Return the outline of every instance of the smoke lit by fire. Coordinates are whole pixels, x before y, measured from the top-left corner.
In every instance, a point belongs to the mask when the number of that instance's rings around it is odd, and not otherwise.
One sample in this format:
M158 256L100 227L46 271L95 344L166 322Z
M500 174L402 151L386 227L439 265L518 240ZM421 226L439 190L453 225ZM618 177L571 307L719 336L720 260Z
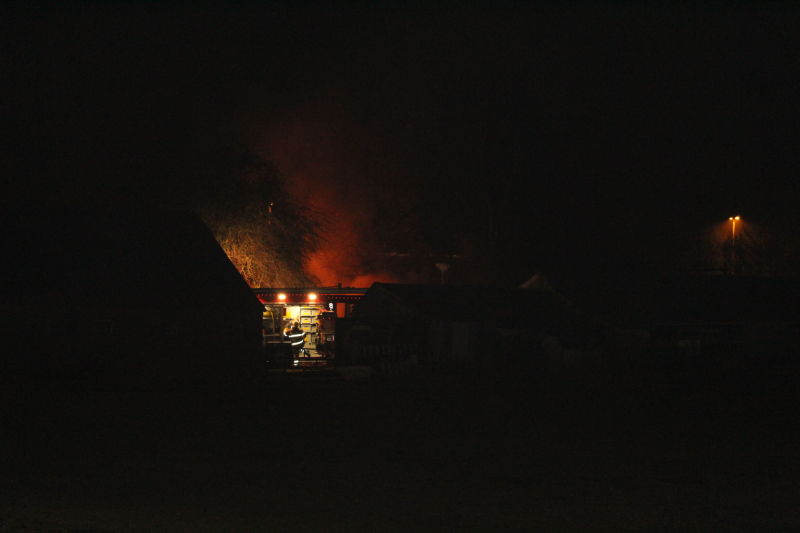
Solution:
M352 136L356 127L339 117L323 119L299 115L273 124L264 136L264 151L275 161L286 176L291 193L308 206L322 222L324 243L318 253L309 259L306 265L309 274L317 278L322 285L328 286L340 283L344 286L367 287L376 281L391 282L402 281L375 267L374 258L383 252L372 230L375 206L369 175L370 169L365 167L364 160L353 146ZM368 143L368 135L364 135L364 143Z

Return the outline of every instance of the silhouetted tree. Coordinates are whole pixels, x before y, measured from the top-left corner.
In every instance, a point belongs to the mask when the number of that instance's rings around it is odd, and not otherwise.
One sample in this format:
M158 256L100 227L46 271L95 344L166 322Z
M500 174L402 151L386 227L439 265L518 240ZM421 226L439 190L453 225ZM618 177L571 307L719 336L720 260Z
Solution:
M288 192L285 179L275 164L252 152L240 151L223 154L201 188L196 208L231 260L252 287L303 286L318 283L305 270L305 260L315 252L321 240L319 221Z
M741 230L737 230L735 241L731 232L725 231L721 236L719 230L708 230L697 234L693 240L688 255L689 270L706 273L721 272L734 275L757 276L783 276L796 274L797 246L786 236L748 220L740 223Z
M714 273L728 273L728 263L725 258L730 258L730 253L727 254L723 251L722 242L713 231L709 230L695 233L688 241L688 245L686 249L686 261L688 269L693 272L709 274Z
M759 225L748 223L743 225L741 232L736 238L734 251L733 239L727 239L723 244L723 252L726 256L735 253L732 269L733 273L742 275L759 276L784 275L791 274L790 255L787 241L776 234Z

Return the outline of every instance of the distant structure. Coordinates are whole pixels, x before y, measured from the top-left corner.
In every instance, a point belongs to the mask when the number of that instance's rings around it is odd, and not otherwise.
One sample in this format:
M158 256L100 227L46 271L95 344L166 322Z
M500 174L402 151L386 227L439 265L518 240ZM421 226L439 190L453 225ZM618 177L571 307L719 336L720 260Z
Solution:
M597 317L605 326L609 346L614 353L609 356L627 358L668 357L681 355L712 356L724 359L740 355L771 357L797 353L800 342L800 278L742 276L704 276L688 275L658 276L641 272L610 270L603 272L580 271L562 275L556 287L585 315Z
M552 291L541 291L484 286L425 285L374 283L354 308L351 331L341 332L346 349L344 356L350 362L364 361L371 365L376 360L382 364L388 359L412 356L423 366L461 365L500 368L513 371L562 365L567 358L591 357L600 340L599 333L590 321L573 311L563 297Z
M539 271L520 285L519 288L523 289L540 290L552 291L553 287L545 276L545 275L540 272Z
M0 364L34 363L47 365L100 364L115 362L137 363L179 356L208 356L221 359L256 357L260 351L262 306L199 217L190 212L103 213L64 210L57 212L4 213L0 222L0 279L0 331L4 347Z

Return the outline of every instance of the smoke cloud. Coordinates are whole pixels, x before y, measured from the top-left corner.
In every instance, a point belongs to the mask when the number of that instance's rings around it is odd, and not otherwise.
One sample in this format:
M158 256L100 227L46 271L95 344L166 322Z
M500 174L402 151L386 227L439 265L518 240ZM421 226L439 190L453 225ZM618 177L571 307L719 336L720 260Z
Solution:
M324 243L319 251L307 261L306 270L323 285L330 286L341 282L343 286L367 287L376 281L395 282L402 280L382 269L381 259L388 252L385 243L381 243L374 230L376 214L376 188L387 186L387 175L398 170L382 168L375 156L379 136L370 128L348 116L341 108L328 102L324 110L310 106L294 109L277 120L272 120L261 135L260 148L275 162L286 176L290 190L322 223Z

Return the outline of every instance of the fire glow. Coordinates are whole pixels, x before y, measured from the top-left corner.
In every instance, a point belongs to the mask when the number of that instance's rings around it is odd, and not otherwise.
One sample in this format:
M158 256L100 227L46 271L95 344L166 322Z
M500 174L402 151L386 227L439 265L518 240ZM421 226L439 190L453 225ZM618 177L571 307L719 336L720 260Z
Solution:
M322 225L323 244L316 254L306 260L305 270L320 282L320 286L332 286L340 283L352 287L367 287L376 281L399 281L385 273L367 271L364 258L380 251L372 227L374 204L365 174L359 167L359 162L342 146L339 134L333 130L330 117L321 120L317 116L308 120L293 118L281 124L277 124L264 140L270 153L287 177L291 193L318 215Z

